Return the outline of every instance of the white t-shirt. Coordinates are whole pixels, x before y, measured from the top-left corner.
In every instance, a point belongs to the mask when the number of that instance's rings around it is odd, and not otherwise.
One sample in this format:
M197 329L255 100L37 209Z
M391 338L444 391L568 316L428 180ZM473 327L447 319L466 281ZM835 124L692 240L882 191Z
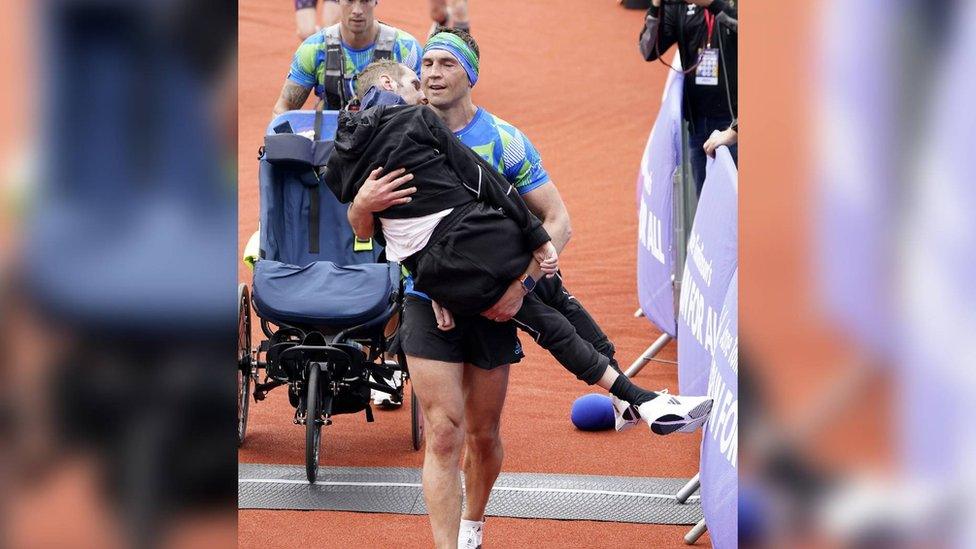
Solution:
M452 212L454 208L449 208L436 213L420 217L401 219L392 219L380 218L381 227L386 241L386 260L399 262L419 251L427 244L437 224L445 217Z

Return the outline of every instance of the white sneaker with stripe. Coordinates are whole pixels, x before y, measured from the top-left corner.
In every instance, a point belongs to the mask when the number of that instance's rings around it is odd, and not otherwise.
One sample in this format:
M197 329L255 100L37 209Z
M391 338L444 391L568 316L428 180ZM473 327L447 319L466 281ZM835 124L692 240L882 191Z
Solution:
M712 398L701 396L694 396L663 395L637 406L638 413L648 424L652 432L659 435L665 435L675 432L691 433L700 428L707 419L713 403Z
M637 407L619 399L615 396L611 395L611 400L614 408L615 422L615 429L618 431L625 431L640 423L642 418ZM668 389L665 388L655 392L659 395L668 394Z

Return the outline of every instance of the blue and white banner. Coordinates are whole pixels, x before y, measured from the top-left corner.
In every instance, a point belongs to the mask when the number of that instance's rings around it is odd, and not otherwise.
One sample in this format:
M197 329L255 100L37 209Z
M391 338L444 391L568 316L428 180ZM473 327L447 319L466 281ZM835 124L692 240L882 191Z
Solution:
M710 417L703 432L701 451L701 502L713 547L719 549L737 547L737 500L738 496L737 457L738 431L738 392L737 388L738 366L738 289L736 268L729 285L719 317L717 342L708 379L708 394L714 401Z
M673 215L674 207L673 176L681 164L682 99L683 75L679 72L671 71L662 100L662 105L648 140L642 160L637 185L638 223L637 279L639 303L646 317L660 329L673 337L677 335L674 301L673 278L675 271Z
M737 265L738 244L737 221L737 168L726 146L716 150L716 157L709 160L704 185L687 245L687 254L680 295L678 333L678 368L680 393L684 395L702 395L706 394L709 371L713 355L719 342L719 317L729 283Z

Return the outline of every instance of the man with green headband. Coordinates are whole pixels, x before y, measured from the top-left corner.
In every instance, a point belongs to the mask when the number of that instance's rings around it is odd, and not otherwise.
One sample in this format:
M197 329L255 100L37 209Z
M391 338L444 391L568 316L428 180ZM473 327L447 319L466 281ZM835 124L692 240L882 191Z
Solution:
M476 548L482 546L484 510L503 461L499 425L510 365L522 358L515 327L521 327L578 379L608 390L613 396L618 431L645 421L653 433L694 432L707 416L712 402L705 397L664 397L631 383L612 360L614 348L595 322L555 277L541 278L542 267L552 277L557 267L553 240L535 250L539 220L528 220L528 199L533 199L542 219L558 230L562 205L555 193L532 145L515 128L470 104L470 88L478 79L479 60L476 43L461 32L439 32L426 45L422 86L409 68L391 61L372 62L356 81L363 111L340 115L335 151L330 159L325 181L342 202L351 202L348 220L361 238L383 231L388 259L400 262L418 277L405 280L407 295L397 344L407 355L412 382L425 416L427 443L423 472L424 493L436 547ZM466 505L462 517L459 460L463 449ZM439 117L466 108L470 113L449 124ZM379 161L393 168L384 175ZM535 261L522 255L532 249ZM428 111L422 103L439 107Z
M536 148L516 127L473 103L471 92L479 78L480 54L476 41L464 31L442 29L426 43L421 68L422 88L430 106L462 142L494 166L516 188L531 211L541 220L558 252L562 253L571 233L569 215L555 185L550 180ZM457 536L458 547L479 547L482 540L485 510L492 483L501 469L503 454L502 442L498 434L510 366L506 365L487 372L495 375L493 379L473 379L465 391L483 396L477 403L466 402L466 411L477 410L477 417L465 416L465 448L463 465L465 484L465 504ZM612 359L613 347L597 325L562 286L560 277L546 278L532 275L538 282L534 291L548 304L561 311L570 319L579 334L591 342L598 351ZM504 325L520 309L525 292L520 281L514 280L502 298L482 316ZM464 375L467 384L471 369L466 364ZM432 526L437 527L432 513Z
M478 547L481 542L484 512L492 486L502 466L503 450L499 433L500 417L506 394L510 364L519 362L523 356L513 323L509 321L521 307L528 288L535 283L534 293L569 319L578 334L609 360L617 374L612 343L574 297L564 288L559 277L543 278L538 264L533 263L528 274L528 287L523 280L513 280L500 300L477 320L457 319L412 288L411 280L407 279L407 299L401 332L414 387L440 387L420 398L425 411L428 445L425 461L424 490L436 547ZM478 80L480 64L478 45L463 31L442 28L429 39L423 53L421 73L422 89L429 106L457 137L505 177L522 197L529 209L541 220L556 249L561 251L570 238L569 215L555 185L542 165L538 151L517 128L472 103L471 90ZM394 171L365 183L370 189L387 188L386 192L373 191L350 212L365 212L363 220L369 226L372 212L382 210L395 188L383 182L402 173ZM460 491L457 463L462 446L465 450L463 464L466 503L462 517L459 503Z

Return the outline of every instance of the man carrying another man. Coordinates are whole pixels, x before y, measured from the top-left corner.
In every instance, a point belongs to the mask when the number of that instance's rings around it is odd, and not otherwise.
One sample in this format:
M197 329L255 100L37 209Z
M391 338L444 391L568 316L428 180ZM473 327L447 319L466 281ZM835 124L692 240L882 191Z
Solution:
M482 522L488 496L501 467L503 451L498 432L510 364L522 358L513 324L507 322L521 308L524 297L531 291L571 321L579 336L591 342L603 356L612 357L613 347L589 315L561 285L559 278L542 279L536 289L531 288L541 272L538 264L533 264L526 280L513 280L497 303L479 316L456 317L414 292L405 305L401 341L425 415L428 440L424 469L424 490L437 547L451 547L457 542L474 547L480 544ZM472 104L470 92L477 79L478 61L477 44L464 32L443 30L428 41L423 60L421 87L432 109L455 135L492 165L518 190L530 210L540 217L556 248L561 249L569 239L569 222L565 207L539 160L538 154L519 130ZM361 186L348 213L358 236L373 235L374 213L408 202L416 188L401 188L411 177L397 170L384 175L376 172ZM616 370L605 366L600 378L583 380L601 385L620 397L624 386L635 387ZM457 465L464 445L464 465L467 504L460 530L460 481ZM392 91L411 86L401 75L389 74L381 81ZM649 402L666 408L671 398L652 398ZM524 327L538 339L547 336ZM366 87L365 77L358 83Z

